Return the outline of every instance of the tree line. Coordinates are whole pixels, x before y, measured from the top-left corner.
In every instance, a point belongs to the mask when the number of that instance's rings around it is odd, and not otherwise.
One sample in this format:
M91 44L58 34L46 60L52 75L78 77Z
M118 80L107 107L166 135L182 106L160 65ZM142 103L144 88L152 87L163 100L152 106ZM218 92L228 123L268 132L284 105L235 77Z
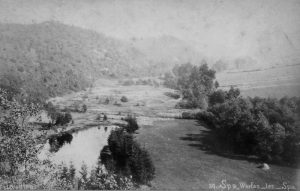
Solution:
M300 139L298 126L300 113L300 97L284 97L280 99L273 98L249 97L244 97L240 95L240 89L231 87L228 91L218 88L219 84L215 79L215 71L211 69L205 64L201 66L194 66L190 64L183 65L174 67L172 72L166 74L164 84L168 87L179 90L182 95L182 100L178 105L185 108L199 108L204 109L193 117L204 122L210 127L215 138L215 149L223 152L227 151L247 155L255 155L265 161L294 165L299 161L300 145Z

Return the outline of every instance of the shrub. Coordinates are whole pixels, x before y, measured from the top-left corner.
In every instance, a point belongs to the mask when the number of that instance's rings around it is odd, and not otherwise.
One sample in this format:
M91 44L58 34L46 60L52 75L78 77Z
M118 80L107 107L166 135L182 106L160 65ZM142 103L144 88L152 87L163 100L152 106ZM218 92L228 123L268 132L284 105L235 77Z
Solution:
M138 126L136 118L131 115L128 115L124 120L128 123L125 127L125 128L128 133L133 133L140 128L138 127L140 126Z
M72 120L72 115L68 112L64 113L58 113L58 116L57 114L55 125L65 125L71 122Z
M120 100L123 102L128 102L128 98L126 96L122 96Z
M106 114L105 115L104 113L103 119L105 122L108 118Z
M116 101L114 103L115 106L121 106L121 104Z
M87 110L87 108L86 104L83 104L82 107L82 111L84 114Z

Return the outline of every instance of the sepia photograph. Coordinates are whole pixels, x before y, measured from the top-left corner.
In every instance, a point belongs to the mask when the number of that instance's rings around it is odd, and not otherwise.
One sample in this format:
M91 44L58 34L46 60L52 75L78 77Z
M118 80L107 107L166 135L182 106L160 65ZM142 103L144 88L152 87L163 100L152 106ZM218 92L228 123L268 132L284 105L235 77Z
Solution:
M300 191L300 0L0 0L0 190L186 190L209 191Z

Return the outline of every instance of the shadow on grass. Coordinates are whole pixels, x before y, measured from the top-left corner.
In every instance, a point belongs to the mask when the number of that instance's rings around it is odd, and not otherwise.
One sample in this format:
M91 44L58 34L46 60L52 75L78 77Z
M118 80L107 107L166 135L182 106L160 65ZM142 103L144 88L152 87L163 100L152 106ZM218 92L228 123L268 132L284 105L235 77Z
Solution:
M214 129L210 127L202 121L197 120L195 125L199 126L199 133L195 134L187 134L183 137L180 137L181 140L186 141L190 141L189 146L193 147L205 152L205 153L219 156L235 160L242 160L258 164L265 162L265 161L258 157L254 155L236 154L238 153L233 152L233 149L228 145L224 144L224 142L219 141L214 132ZM299 169L300 167L299 163L293 164L289 164L284 162L268 161L269 164L271 164L275 165L295 168Z
M202 151L205 151L205 153L220 156L231 159L238 160L245 160L249 162L256 163L260 163L263 161L262 160L255 156L250 156L239 154L234 153L229 151L228 147L223 144L219 142L213 131L215 131L214 130L208 127L203 122L197 121L197 125L202 127L202 129L199 129L199 133L197 134L187 134L183 137L180 137L181 140L190 142L188 145L192 147L196 148Z

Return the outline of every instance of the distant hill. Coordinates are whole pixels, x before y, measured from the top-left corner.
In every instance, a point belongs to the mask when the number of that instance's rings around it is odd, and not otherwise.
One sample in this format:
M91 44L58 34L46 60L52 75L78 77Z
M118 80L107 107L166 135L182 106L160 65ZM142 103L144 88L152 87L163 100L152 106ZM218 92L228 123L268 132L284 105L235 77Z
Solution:
M125 43L105 36L95 32L55 22L43 22L45 23L28 25L16 24L0 24L0 86L12 88L21 92L29 98L35 97L44 98L61 94L73 90L80 90L86 87L92 83L94 79L101 77L113 77L136 76L145 74L149 75L149 67L144 55L141 52Z
M149 38L132 38L130 42L131 45L142 52L146 57L149 61L152 66L152 70L156 73L169 71L177 64L191 63L197 65L201 64L206 63L218 72L221 72L225 70L231 70L260 69L261 66L259 65L257 60L249 56L243 56L237 57L230 59L223 59L215 60L207 56L200 52L193 46L182 40L172 36L168 35L163 35L156 38L155 37Z
M135 38L131 39L130 44L131 42L132 46L144 53L147 58L152 64L155 68L155 65L161 71L167 72L171 70L175 64L181 64L189 62L195 64L199 64L204 57L203 55L194 49L194 47L183 41L179 39L168 35L164 35L157 38L139 38L141 39Z

